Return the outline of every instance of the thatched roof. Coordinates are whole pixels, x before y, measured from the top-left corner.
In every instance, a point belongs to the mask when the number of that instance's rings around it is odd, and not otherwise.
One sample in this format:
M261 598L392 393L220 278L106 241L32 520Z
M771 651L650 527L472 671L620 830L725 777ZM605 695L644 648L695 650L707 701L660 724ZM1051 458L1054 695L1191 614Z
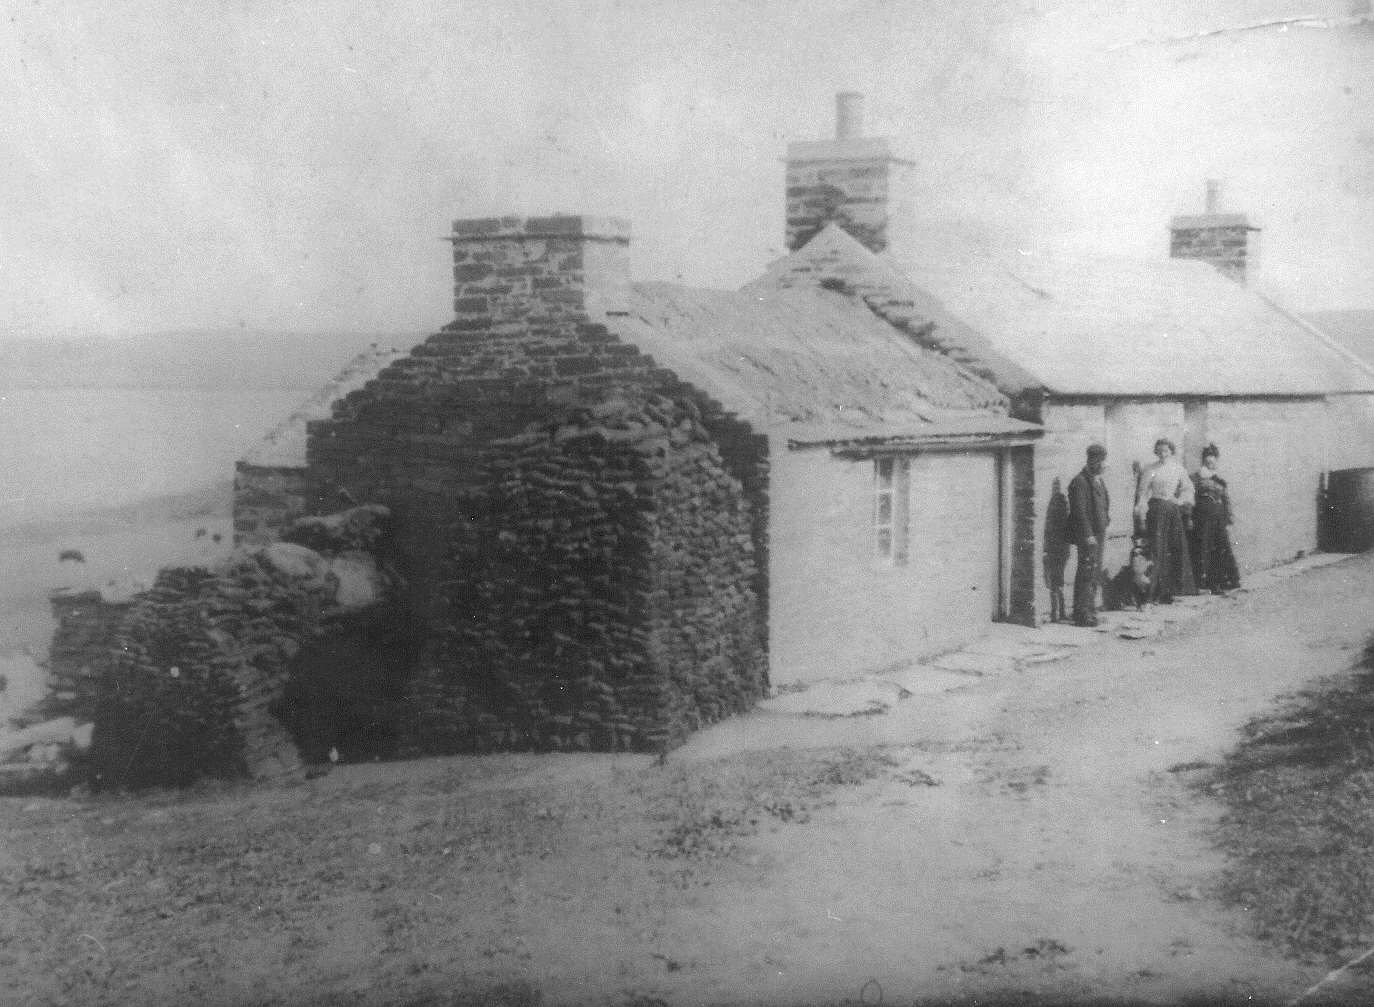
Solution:
M608 320L614 331L761 431L776 432L801 442L994 437L1031 431L1033 426L1007 418L1007 400L996 387L946 355L918 345L875 314L859 295L821 287L731 292L693 289L662 283L636 284L630 316Z

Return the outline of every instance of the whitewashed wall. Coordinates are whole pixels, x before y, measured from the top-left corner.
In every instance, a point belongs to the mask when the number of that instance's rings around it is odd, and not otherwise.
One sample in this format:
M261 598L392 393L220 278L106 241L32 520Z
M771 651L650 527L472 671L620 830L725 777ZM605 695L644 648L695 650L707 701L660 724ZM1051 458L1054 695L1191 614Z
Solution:
M1229 481L1236 517L1232 538L1241 571L1253 571L1291 560L1317 547L1318 493L1323 472L1341 468L1374 466L1374 395L1300 399L1156 400L1111 400L1093 404L1047 403L1044 412L1045 433L1035 450L1037 552L1043 552L1044 517L1056 478L1066 494L1069 481L1083 466L1087 446L1096 441L1108 448L1106 477L1112 501L1112 519L1104 562L1110 571L1124 563L1128 554L1134 484L1133 463L1150 464L1154 441L1162 436L1174 440L1189 471L1196 467L1202 446L1215 442L1222 452L1221 469ZM1042 618L1049 610L1048 593L1042 578L1037 590L1036 607ZM1070 558L1067 575L1070 589L1075 561Z
M859 675L960 646L985 633L998 605L998 522L997 469L994 453L932 453L911 459L910 553L907 565L890 565L875 558L873 527L874 461L839 458L823 447L788 451L784 446L772 451L770 498L770 675L774 685Z

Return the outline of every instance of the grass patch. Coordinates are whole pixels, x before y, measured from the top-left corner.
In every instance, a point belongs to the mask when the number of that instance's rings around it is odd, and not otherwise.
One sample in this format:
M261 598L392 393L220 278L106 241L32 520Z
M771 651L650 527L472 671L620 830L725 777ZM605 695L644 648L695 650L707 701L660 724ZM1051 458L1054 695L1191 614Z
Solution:
M834 750L744 753L708 762L655 762L646 756L489 756L352 766L315 781L276 788L207 781L186 790L66 799L0 799L0 985L0 1002L40 1005L208 1003L206 990L226 991L216 1003L261 1007L300 1003L328 1005L555 1007L560 991L540 987L539 960L580 948L590 967L624 961L629 981L689 967L672 943L664 909L712 884L741 883L740 855L754 833L799 822L838 799L838 792L892 772L898 761L884 750ZM626 1003L648 1007L657 995L640 987Z
M741 840L757 833L760 827L775 823L802 823L810 820L812 811L834 802L829 796L834 790L863 784L901 764L885 751L842 749L783 761L774 758L749 760L756 768L750 775L677 771L670 780L668 801L664 810L665 828L652 851L660 857L696 859L727 856L735 852Z
M1215 770L1200 777L1197 784L1222 799L1227 809L1220 824L1219 841L1229 860L1216 893L1227 903L1248 911L1259 937L1277 942L1289 954L1339 961L1374 944L1374 638L1354 669L1289 697L1277 710L1248 723L1241 743Z

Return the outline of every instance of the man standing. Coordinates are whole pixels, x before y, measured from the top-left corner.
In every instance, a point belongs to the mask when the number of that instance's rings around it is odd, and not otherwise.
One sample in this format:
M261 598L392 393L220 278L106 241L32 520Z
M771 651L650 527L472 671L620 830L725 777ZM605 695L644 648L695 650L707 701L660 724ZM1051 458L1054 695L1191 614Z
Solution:
M1102 550L1109 521L1109 496L1102 474L1106 456L1106 449L1098 443L1087 448L1085 466L1071 481L1069 487L1069 529L1078 554L1074 586L1073 618L1076 625L1092 627L1098 625L1096 597L1102 559Z

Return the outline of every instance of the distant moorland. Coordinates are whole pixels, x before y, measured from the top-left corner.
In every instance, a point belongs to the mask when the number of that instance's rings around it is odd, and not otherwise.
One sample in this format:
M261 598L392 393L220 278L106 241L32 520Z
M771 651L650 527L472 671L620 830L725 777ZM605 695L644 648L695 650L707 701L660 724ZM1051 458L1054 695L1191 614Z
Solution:
M164 332L121 337L0 338L0 389L105 388L144 389L315 389L335 374L347 361L373 344L406 349L421 341L425 333L278 333L237 329Z

